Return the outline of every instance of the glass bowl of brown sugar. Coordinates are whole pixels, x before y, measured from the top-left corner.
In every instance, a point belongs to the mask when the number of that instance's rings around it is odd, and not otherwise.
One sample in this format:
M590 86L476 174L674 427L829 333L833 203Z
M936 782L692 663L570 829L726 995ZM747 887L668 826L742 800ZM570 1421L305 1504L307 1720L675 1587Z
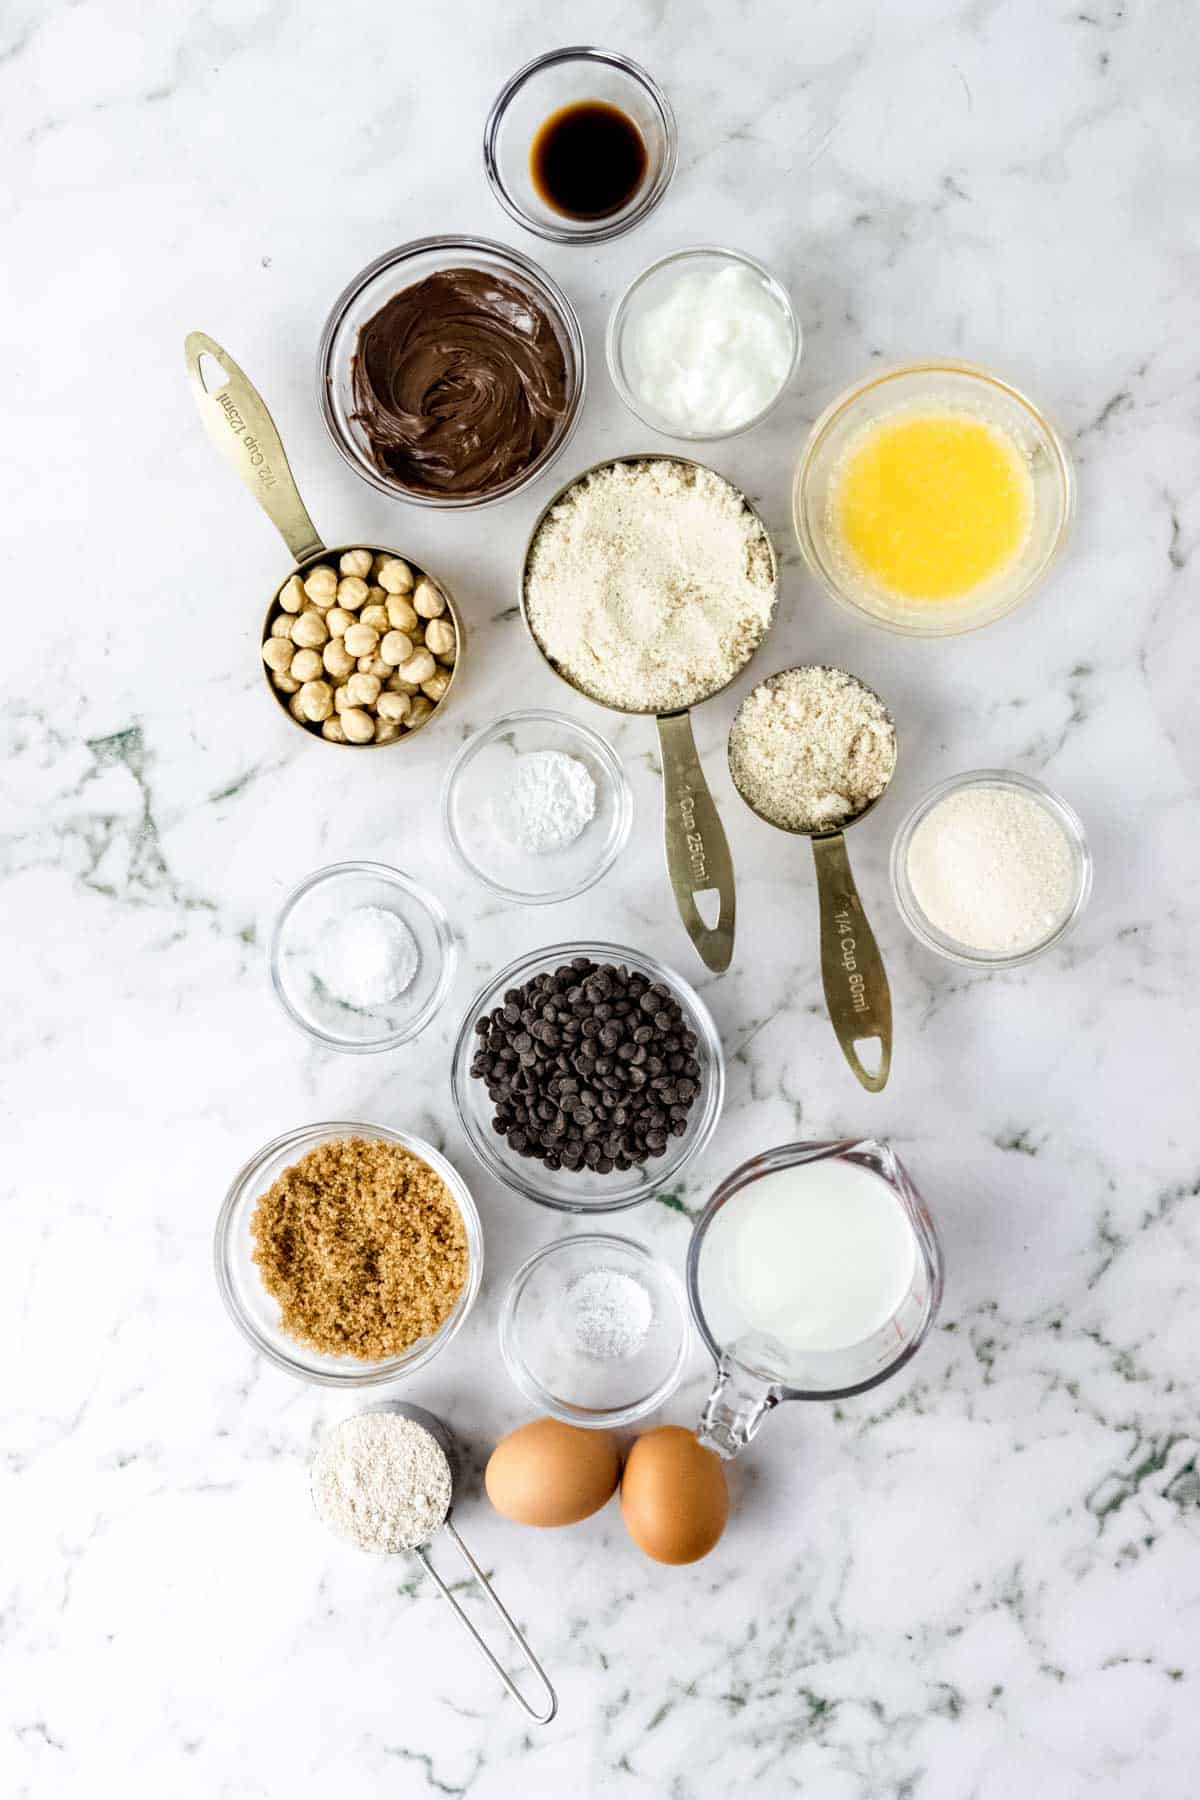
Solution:
M298 1127L260 1149L234 1177L218 1216L214 1245L216 1283L234 1324L256 1351L297 1379L332 1387L359 1388L401 1379L425 1365L459 1332L479 1293L483 1265L483 1231L471 1193L461 1176L435 1148L418 1137L371 1123L329 1122ZM336 1262L321 1249L332 1237L339 1244ZM321 1227L309 1233L302 1226L303 1213Z

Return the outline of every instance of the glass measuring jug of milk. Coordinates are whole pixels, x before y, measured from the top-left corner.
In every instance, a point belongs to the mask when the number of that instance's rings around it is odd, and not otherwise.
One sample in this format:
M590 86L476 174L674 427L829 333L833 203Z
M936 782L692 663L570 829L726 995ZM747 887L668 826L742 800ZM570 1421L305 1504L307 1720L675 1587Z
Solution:
M729 1458L744 1448L769 1410L784 1400L835 1400L865 1391L894 1374L918 1349L936 1314L943 1288L942 1254L933 1223L907 1172L888 1144L869 1139L788 1144L749 1159L718 1187L694 1229L688 1255L687 1282L693 1317L717 1365L717 1379L705 1405L699 1431L700 1440Z

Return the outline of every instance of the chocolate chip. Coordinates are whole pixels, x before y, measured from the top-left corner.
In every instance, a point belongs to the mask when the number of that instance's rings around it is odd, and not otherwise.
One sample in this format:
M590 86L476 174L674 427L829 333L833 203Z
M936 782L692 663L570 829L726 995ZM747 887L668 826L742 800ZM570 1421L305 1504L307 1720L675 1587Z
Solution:
M696 1040L670 987L621 967L580 958L504 993L503 1004L475 1021L475 1043L469 1067L471 1077L483 1082L493 1103L493 1128L516 1154L540 1160L549 1170L625 1171L665 1152L670 1136L682 1135L701 1082Z

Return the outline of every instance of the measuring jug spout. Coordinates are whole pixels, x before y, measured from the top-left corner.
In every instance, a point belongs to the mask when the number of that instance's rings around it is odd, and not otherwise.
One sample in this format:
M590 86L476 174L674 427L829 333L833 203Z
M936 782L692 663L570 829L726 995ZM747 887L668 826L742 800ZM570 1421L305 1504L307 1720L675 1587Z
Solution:
M730 1459L743 1450L754 1436L767 1413L777 1405L781 1397L780 1389L761 1377L721 1362L713 1387L704 1406L697 1435L701 1443L714 1450L724 1459Z

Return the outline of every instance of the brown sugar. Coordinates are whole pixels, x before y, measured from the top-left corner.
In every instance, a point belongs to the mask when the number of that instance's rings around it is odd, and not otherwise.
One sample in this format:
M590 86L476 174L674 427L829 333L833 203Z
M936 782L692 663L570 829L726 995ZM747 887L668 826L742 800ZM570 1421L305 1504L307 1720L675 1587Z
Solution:
M251 1222L254 1259L266 1288L280 1306L284 1331L318 1351L375 1360L400 1354L420 1338L435 1333L447 1319L468 1278L468 1246L462 1216L446 1184L430 1166L399 1145L353 1137L319 1145L286 1170L259 1200Z

